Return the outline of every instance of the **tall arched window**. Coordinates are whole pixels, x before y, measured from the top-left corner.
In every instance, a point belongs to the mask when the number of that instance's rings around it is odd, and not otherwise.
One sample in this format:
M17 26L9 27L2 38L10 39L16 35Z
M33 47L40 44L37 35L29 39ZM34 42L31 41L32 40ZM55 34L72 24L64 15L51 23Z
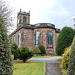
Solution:
M26 23L26 17L24 15L23 19L23 23Z
M36 45L40 44L40 32L36 32L35 37L35 43Z
M48 32L47 35L47 40L49 45L52 45L53 41L53 36L52 32Z

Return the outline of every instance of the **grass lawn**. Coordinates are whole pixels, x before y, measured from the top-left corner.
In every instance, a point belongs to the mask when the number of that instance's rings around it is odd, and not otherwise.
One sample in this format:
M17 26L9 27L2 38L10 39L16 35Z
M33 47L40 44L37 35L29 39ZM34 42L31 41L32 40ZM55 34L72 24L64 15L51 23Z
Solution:
M41 58L45 58L54 57L52 56L33 56L36 57Z
M14 60L13 63L13 75L45 75L45 62L35 61L29 61L25 62L25 63L20 60Z

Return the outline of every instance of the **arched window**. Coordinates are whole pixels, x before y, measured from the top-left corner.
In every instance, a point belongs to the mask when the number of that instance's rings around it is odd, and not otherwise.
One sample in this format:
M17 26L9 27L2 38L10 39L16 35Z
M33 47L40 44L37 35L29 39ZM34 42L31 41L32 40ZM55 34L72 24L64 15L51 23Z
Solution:
M23 23L26 23L26 17L24 15L23 19Z
M19 24L21 24L21 17L20 15Z
M36 45L40 44L40 32L36 32L35 37L35 43Z
M47 35L47 40L49 45L52 45L53 41L53 36L52 32L48 32Z

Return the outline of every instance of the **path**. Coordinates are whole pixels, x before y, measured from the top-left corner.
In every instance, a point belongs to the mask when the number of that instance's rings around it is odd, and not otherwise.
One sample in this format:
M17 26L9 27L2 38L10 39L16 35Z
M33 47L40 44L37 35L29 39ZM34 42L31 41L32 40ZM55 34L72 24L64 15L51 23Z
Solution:
M59 63L53 63L47 62L46 65L46 74L44 75L63 75L61 73L61 69L59 67Z
M39 61L50 62L54 63L58 63L59 62L57 60L62 57L60 56L53 56L55 57L45 58L41 58L33 57L30 59L29 60Z
M61 69L59 67L59 61L56 61L61 57L59 56L53 56L55 57L45 58L38 58L34 57L28 60L41 61L47 62L46 63L46 74L44 75L63 75L61 73Z

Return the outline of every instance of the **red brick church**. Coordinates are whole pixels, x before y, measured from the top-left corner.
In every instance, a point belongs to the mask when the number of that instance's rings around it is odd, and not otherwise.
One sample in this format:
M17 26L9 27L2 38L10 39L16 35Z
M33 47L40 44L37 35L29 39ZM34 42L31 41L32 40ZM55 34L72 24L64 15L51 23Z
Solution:
M30 12L26 12L20 11L19 13L18 11L17 20L17 27L15 31L11 34L11 38L10 38L12 43L16 43L20 49L21 46L25 46L29 47L30 50L39 45L39 44L43 44L45 47L46 51L46 55L55 55L56 54L55 50L57 38L59 34L60 30L60 29L55 28L55 25L50 23L40 23L32 25L30 23Z

